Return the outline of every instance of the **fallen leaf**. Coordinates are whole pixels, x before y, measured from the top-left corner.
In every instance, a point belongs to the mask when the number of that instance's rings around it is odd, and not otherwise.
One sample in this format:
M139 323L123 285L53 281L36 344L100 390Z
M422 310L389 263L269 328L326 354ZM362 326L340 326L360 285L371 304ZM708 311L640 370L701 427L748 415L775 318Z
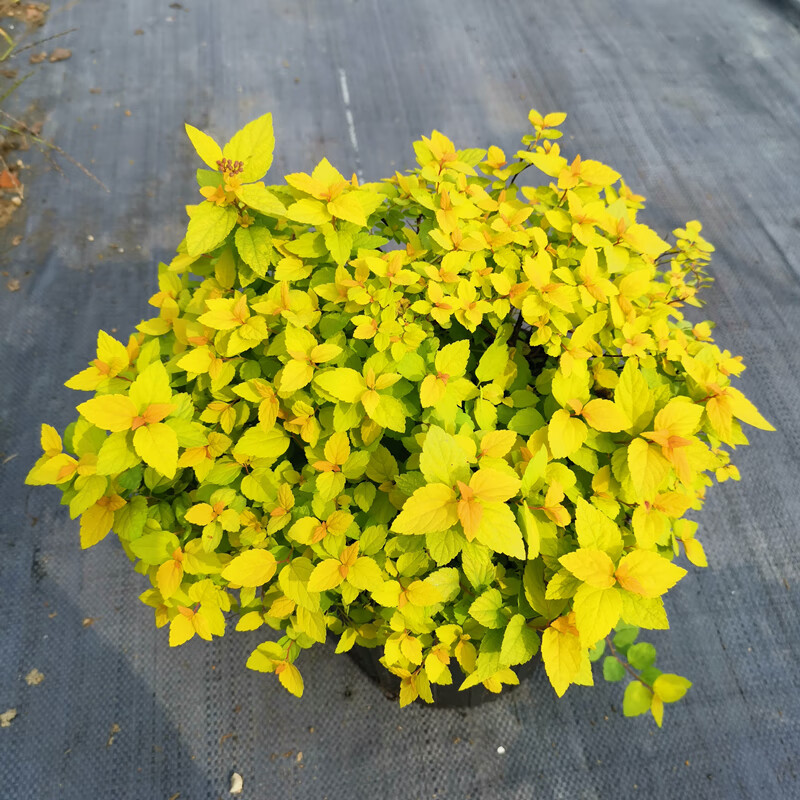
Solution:
M96 620L96 618L90 617L85 617L82 622L82 626L85 628L92 626Z
M102 89L98 87L94 87L89 89L90 94L100 94L102 93Z
M25 677L26 683L30 686L38 685L42 683L45 677L44 674L34 667Z
M49 61L52 63L61 61L69 59L72 55L72 51L70 49L62 48L57 48L50 53Z
M5 168L0 174L0 188L5 189L18 189L21 185L17 176L9 170Z
M11 278L6 284L7 291L14 292L19 291L21 285L19 279L15 278Z
M134 32L134 35L144 35L144 30L140 29L136 29Z
M11 243L12 247L16 247L20 245L24 238L21 234L15 235L12 239Z
M0 714L0 727L5 728L10 727L12 722L17 715L17 710L13 708L1 713Z
M29 63L34 64L38 64L44 61L47 57L47 52L39 52L41 53L32 54L29 58Z

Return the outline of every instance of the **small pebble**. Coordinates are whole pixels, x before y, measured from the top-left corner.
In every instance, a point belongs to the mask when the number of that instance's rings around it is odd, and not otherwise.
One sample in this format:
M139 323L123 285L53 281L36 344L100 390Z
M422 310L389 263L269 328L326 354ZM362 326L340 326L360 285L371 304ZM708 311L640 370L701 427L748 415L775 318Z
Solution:
M500 756L501 755L505 754L506 751L504 747L502 746L498 746L497 748L497 752Z
M89 242L93 242L94 240L94 236L90 234L91 235L87 235L87 239Z
M242 793L243 789L243 779L241 775L234 772L231 776L231 784L229 792L234 795Z

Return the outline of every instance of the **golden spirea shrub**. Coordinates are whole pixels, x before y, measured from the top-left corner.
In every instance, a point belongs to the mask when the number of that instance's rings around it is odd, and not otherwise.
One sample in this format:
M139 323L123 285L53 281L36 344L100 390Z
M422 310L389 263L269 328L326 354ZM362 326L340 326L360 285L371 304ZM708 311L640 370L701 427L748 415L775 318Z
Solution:
M303 693L298 656L333 632L339 653L356 646L382 649L382 664L401 679L400 704L431 699L431 684L483 685L495 692L518 681L514 668L540 655L558 696L572 684L592 684L592 663L605 655L602 672L609 681L630 677L623 702L626 715L651 712L661 725L664 704L683 697L690 681L656 669L653 645L635 641L639 628L668 628L663 595L687 573L680 563L707 564L687 511L700 509L711 480L739 479L726 448L747 443L740 423L773 429L732 382L744 364L714 343L711 324L688 322L681 309L696 305L712 250L695 221L675 231L672 245L636 218L645 201L600 161L564 158L557 142L565 115L530 113L531 129L512 161L498 147L459 150L438 131L414 144L418 168L372 184L345 178L324 158L309 174L287 174L284 185L265 187L274 144L270 114L246 125L224 148L190 125L186 132L207 168L197 171L202 201L188 207L189 228L171 264L160 264L154 314L123 344L101 330L94 361L65 385L91 393L62 437L49 425L42 426L43 453L26 482L58 486L73 518L80 516L81 547L96 545L113 529L136 568L153 586L141 595L175 647L195 637L220 637L235 617L237 631L269 627L279 632L252 652L247 666L276 674L290 693ZM547 184L522 187L515 181L530 166L548 176Z

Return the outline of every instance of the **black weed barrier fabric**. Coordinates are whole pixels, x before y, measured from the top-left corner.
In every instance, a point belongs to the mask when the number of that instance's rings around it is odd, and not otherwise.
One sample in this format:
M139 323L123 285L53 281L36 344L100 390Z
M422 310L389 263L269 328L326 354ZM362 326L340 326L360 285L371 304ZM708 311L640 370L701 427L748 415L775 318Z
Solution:
M0 233L0 500L0 713L15 707L18 716L0 731L0 798L214 799L227 796L232 771L244 776L243 798L526 800L530 798L787 798L800 796L799 782L800 450L800 16L794 3L752 0L662 1L452 2L341 0L262 2L55 0L43 36L78 28L55 44L72 49L70 60L42 66L5 106L23 114L30 105L47 119L43 133L109 185L108 194L65 161L63 177L40 155L29 153L24 207ZM307 171L325 154L339 169L375 179L412 165L412 141L437 127L463 146L499 145L513 153L531 108L569 111L562 148L611 164L650 203L643 219L663 234L695 217L717 249L705 316L718 321L715 338L749 365L740 385L779 432L752 432L753 446L737 454L743 482L714 487L699 520L711 567L693 571L668 597L671 632L654 635L662 666L687 674L695 686L658 731L651 718L623 720L619 686L574 687L558 702L541 668L507 697L470 709L397 708L352 662L325 645L302 657L307 693L298 702L270 678L244 669L258 632L172 649L137 596L146 586L111 537L87 553L55 490L24 487L22 479L37 455L40 421L64 428L80 396L60 386L92 357L98 327L126 335L147 312L158 259L169 260L184 231L183 204L198 202L193 170L199 165L182 130L186 120L222 139L266 110L274 113L277 145L272 180L290 171ZM45 676L37 686L24 681L34 667ZM27 70L27 53L8 65Z

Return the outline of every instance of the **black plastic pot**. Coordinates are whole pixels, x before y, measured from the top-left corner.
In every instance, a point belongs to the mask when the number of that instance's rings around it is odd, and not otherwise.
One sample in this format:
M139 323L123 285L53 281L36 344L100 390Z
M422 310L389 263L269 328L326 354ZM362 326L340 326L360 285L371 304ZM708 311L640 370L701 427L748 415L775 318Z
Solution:
M502 695L489 692L482 684L462 691L457 690L460 682L457 678L452 685L441 685L431 684L431 690L434 701L433 708L470 708L498 698L515 689L513 685L504 685ZM398 700L400 688L400 678L389 672L380 662L381 649L355 646L349 651L350 657L369 678L380 687L385 697L394 701ZM527 678L534 669L534 661L514 669L521 681ZM457 666L454 672L459 672Z

